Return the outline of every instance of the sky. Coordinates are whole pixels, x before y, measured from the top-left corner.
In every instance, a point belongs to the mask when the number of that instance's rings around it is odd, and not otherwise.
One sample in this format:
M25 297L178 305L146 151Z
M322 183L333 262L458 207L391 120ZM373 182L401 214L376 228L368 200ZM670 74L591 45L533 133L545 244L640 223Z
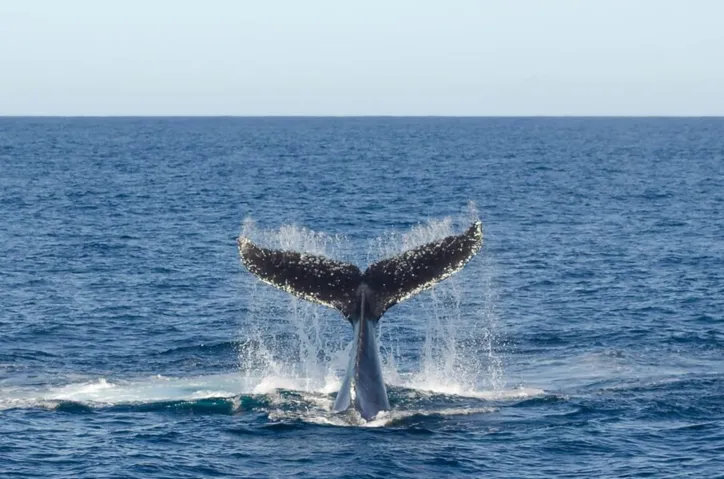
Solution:
M452 116L571 115L673 116L724 115L724 0L345 0L135 0L113 1L83 0L0 0L0 115L251 115L448 115Z

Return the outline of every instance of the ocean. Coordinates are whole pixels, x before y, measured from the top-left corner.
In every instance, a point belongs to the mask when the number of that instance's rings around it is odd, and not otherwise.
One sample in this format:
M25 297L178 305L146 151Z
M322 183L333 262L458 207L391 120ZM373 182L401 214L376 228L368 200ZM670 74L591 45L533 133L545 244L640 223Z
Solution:
M0 466L0 478L117 478L296 477L300 478L543 477L724 477L724 119L716 118L0 118ZM367 422L353 412L333 415L331 408L348 355L353 330L336 311L298 300L258 281L240 264L235 240L241 233L266 246L322 254L361 266L463 230L478 218L484 226L483 248L459 274L389 310L381 320L381 350L392 409Z

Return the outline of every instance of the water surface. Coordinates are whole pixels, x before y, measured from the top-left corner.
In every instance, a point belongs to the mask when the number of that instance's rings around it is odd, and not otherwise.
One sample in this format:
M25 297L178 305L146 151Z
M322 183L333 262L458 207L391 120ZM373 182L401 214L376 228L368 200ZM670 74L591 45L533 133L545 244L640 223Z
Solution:
M0 118L0 477L683 477L716 477L724 466L724 119L228 118L128 118L124 119ZM259 242L320 252L364 266L379 257L463 229L477 214L486 230L483 250L456 278L389 311L383 319L382 343L392 411L368 423L354 416L329 413L352 329L334 312L293 300L257 282L240 266L234 241L244 226Z

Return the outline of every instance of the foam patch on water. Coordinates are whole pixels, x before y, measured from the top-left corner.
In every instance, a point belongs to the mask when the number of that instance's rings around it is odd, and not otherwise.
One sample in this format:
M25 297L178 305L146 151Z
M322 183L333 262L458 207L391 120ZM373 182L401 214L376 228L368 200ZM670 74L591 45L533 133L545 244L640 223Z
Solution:
M368 427L372 428L387 427L412 417L446 417L479 414L488 414L498 411L497 407L463 407L416 409L407 410L395 409L378 413L374 418L368 421L362 418L356 410L349 410L342 413L333 413L331 410L333 401L319 401L307 408L298 410L287 410L280 408L275 409L269 412L268 417L272 423L297 422L299 421L310 424L344 427Z
M110 381L105 378L59 386L0 389L0 409L36 407L51 407L60 402L67 401L98 406L109 406L121 404L141 404L165 401L190 401L202 399L231 397L248 392L250 386L239 373L203 376L187 378L173 378L157 376L135 381Z
M341 379L335 376L328 376L326 381L322 383L315 388L309 388L310 381L304 378L280 376L268 376L260 378L256 378L249 376L243 376L247 384L252 384L253 386L249 392L253 394L269 394L281 389L302 392L310 392L324 394L336 393L341 385Z
M391 411L383 411L367 422L353 409L338 413L333 412L334 396L327 391L328 386L317 391L302 391L293 389L295 385L285 378L273 377L251 379L237 373L181 378L157 376L131 381L111 381L104 378L58 386L31 388L0 389L0 410L38 408L67 411L68 404L91 409L119 406L142 406L141 411L168 410L164 403L180 403L173 408L194 407L203 412L235 414L247 408L243 404L252 399L252 410L266 415L271 424L300 423L344 427L393 427L411 417L444 417L493 413L501 407L500 401L513 400L538 396L545 393L540 389L520 388L504 391L460 391L455 389L434 388L426 390L404 389L392 392L397 398ZM199 402L207 399L222 400L226 404L219 409L218 400L210 406ZM480 405L480 400L497 402L494 406Z
M407 381L396 384L402 387L410 389L421 395L430 394L438 394L468 398L473 398L489 400L502 400L528 398L545 395L545 390L537 388L523 387L508 389L479 390L467 388L459 384L452 382L430 382L425 379L413 378Z
M339 388L340 382L336 377L330 377L330 382L315 390L309 391L305 389L308 384L304 379L279 376L252 377L236 372L234 373L180 378L168 377L159 375L136 380L110 380L102 378L56 386L0 388L0 409L39 407L52 407L60 402L71 402L101 407L125 404L145 404L168 401L193 401L212 398L235 398L243 395L252 396L269 396L273 402L281 390L297 391L303 394L304 401L320 405L329 403L329 410L333 402L328 396Z
M499 409L492 407L462 407L458 408L450 408L425 410L421 409L417 410L396 410L380 412L375 418L369 421L364 422L359 426L376 428L392 426L394 424L409 418L418 416L425 417L444 417L459 416L479 414L489 414L497 411Z
M368 421L362 418L357 411L352 410L337 414L321 409L307 411L302 413L277 410L268 415L271 422L282 422L299 421L310 424L343 427L361 427L376 428L392 426L412 417L447 417L494 413L499 409L495 407L452 407L450 408L398 410L383 411L379 413L372 419Z
M332 396L322 391L314 392L300 392L298 396L290 398L288 393L283 394L279 391L273 391L269 393L271 408L268 413L268 418L271 423L291 423L300 422L321 425L345 427L388 427L412 417L443 417L494 413L507 402L515 403L520 400L544 396L546 391L536 388L516 388L505 390L464 390L454 387L447 388L430 385L424 389L394 389L393 394L397 399L393 404L393 410L380 412L376 417L368 421L362 418L358 411L352 409L339 413L332 412L334 401ZM481 406L479 401L495 401L495 406ZM461 402L471 404L459 406Z

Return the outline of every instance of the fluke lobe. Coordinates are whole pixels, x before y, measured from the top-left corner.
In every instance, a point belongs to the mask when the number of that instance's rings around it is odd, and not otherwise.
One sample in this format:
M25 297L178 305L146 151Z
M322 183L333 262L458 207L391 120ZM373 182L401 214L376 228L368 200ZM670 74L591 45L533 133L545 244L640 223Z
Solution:
M245 237L238 238L238 247L242 264L262 281L303 299L336 309L350 322L354 330L354 343L345 378L336 398L334 412L343 412L352 406L368 421L379 412L390 408L383 377L377 342L377 330L380 318L392 306L432 286L459 271L482 248L482 224L478 221L460 235L451 236L407 251L395 257L379 261L369 266L364 273L354 265L329 259L325 257L292 251L266 249L255 244Z

